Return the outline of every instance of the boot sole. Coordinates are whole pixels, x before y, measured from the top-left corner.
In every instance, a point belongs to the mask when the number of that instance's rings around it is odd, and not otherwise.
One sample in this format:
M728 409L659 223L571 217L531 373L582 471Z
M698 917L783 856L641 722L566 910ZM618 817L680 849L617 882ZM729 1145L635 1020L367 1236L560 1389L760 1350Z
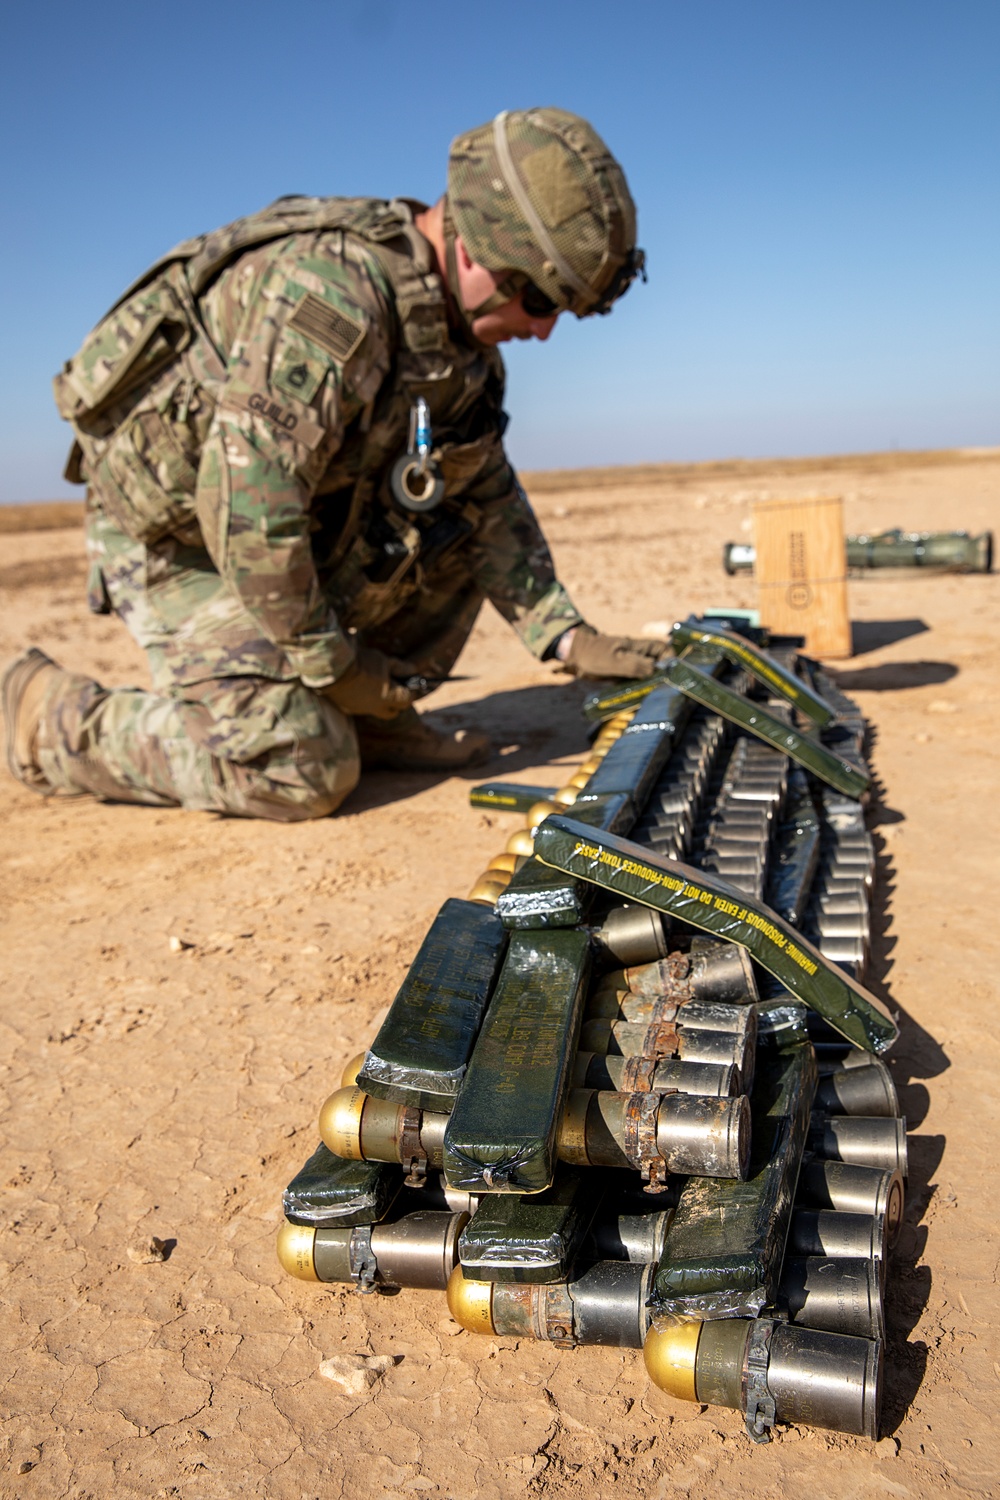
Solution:
M5 722L6 756L10 772L19 783L42 795L51 790L47 785L39 786L29 779L32 768L23 767L15 755L15 724L17 711L23 691L41 668L50 666L58 667L53 661L37 648L30 648L12 661L3 673L2 682L2 699Z

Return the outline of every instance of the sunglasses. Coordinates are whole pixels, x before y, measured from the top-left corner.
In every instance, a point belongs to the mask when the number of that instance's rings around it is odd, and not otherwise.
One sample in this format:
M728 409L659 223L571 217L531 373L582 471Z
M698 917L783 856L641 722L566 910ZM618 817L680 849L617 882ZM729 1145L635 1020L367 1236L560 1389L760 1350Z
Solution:
M523 284L521 297L523 309L531 318L547 318L558 312L558 305L535 285L532 281L528 280Z

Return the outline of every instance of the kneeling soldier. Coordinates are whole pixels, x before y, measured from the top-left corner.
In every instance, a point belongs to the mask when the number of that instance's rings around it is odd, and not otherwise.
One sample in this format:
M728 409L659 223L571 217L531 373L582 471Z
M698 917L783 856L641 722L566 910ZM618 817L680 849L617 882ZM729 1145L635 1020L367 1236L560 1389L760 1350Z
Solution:
M57 404L76 432L66 477L86 484L91 608L119 614L149 658L153 690L108 689L29 650L8 668L4 681L9 763L17 778L40 791L86 791L108 799L206 809L290 821L332 813L356 784L362 765L437 770L485 759L489 742L478 730L440 735L411 706L427 683L446 678L488 598L538 659L557 658L581 675L637 677L651 673L664 643L603 636L584 622L556 576L547 545L504 450L502 341L548 337L560 313L606 313L642 269L633 203L619 165L586 121L558 109L511 112L458 138L451 149L447 193L432 208L407 200L284 197L263 212L177 246L126 292L55 381Z

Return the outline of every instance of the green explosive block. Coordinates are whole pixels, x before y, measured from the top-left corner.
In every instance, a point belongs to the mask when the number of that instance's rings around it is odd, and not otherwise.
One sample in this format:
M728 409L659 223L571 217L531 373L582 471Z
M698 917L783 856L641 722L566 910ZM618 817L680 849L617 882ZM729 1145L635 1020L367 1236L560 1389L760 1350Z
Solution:
M651 694L669 686L671 681L667 671L663 669L646 678L631 682L617 683L612 686L597 690L585 699L582 709L584 718L592 722L601 722L624 710L638 707ZM683 649L684 659L709 671L720 671L725 659L720 651L710 647L696 644Z
M756 1316L764 1305L772 1303L777 1292L791 1208L816 1085L814 1049L806 1042L782 1052L768 1052L758 1067L752 1101L752 1151L750 1172L746 1181L692 1178L683 1187L654 1284L653 1309L657 1312L691 1317Z
M668 680L699 704L736 724L813 773L821 780L847 795L859 799L870 787L870 778L866 770L834 753L772 715L758 703L739 696L687 661L678 659L666 669Z
M528 1196L497 1193L486 1195L459 1239L459 1254L464 1273L471 1278L504 1282L549 1283L566 1280L604 1197L604 1176L596 1169L580 1170L561 1166L552 1187L542 1193Z
M575 926L585 920L593 895L593 889L585 883L569 879L530 857L513 876L506 889L498 897L495 910L507 929L537 929ZM589 826L618 833L628 833L635 821L635 808L629 793L591 795L588 789L574 805L574 815Z
M583 994L590 967L589 933L566 929L513 934L500 978L444 1137L443 1165L449 1186L471 1192L536 1193L549 1188L554 1177L557 1129L565 1106L571 1064L579 1033Z
M599 834L570 818L552 814L538 828L535 839L535 857L555 868L613 892L628 901L637 901L746 948L757 962L851 1042L873 1053L884 1053L898 1037L898 1029L884 1005L812 946L786 921L764 904L754 902L719 878L677 861L660 859L645 848L612 835Z
M530 786L515 783L499 782L488 782L472 788L469 794L470 806L514 813L527 813L536 802L551 799L558 788L552 787Z
M448 1113L457 1096L508 940L502 924L489 908L477 903L451 898L445 902L431 926L357 1075L359 1087L374 1097L437 1112Z
M297 1224L330 1227L334 1226L351 1227L379 1221L384 1217L402 1188L403 1173L399 1166L379 1162L349 1161L335 1155L321 1143L283 1192L282 1205L286 1218Z
M709 646L720 652L732 663L743 668L775 694L781 696L822 728L836 717L833 708L803 682L776 661L774 657L734 632L715 626L708 628L690 620L674 624L671 633L671 640L678 654L685 648L694 644Z

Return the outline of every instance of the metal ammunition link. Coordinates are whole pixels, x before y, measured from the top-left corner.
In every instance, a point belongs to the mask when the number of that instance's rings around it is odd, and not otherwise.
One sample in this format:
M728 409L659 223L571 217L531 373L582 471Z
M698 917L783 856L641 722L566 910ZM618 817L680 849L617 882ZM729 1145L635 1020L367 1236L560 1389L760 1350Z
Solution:
M768 1387L768 1371L770 1360L770 1341L774 1325L766 1320L754 1320L747 1343L742 1376L743 1402L746 1430L752 1441L758 1444L770 1441L770 1431L776 1420L775 1400Z

